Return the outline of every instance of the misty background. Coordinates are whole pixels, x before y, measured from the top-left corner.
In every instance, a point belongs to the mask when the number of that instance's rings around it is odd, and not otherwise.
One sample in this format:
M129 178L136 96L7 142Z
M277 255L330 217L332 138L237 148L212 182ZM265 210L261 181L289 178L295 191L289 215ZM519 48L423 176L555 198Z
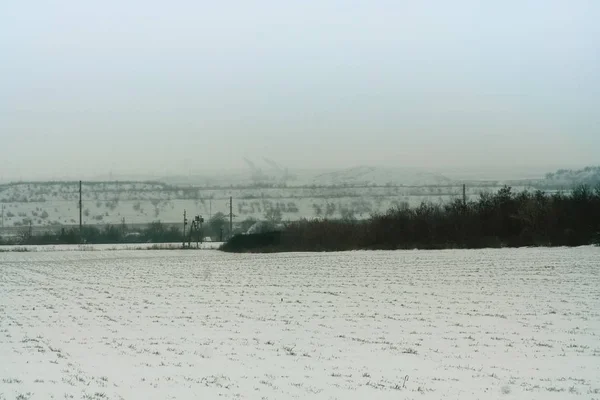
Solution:
M267 157L288 168L343 168L361 165L420 168L441 171L512 167L546 169L597 164L600 145L600 3L593 1L515 1L491 2L312 1L294 2L248 1L108 1L99 2L35 1L5 2L0 8L0 180L82 178L106 174L164 175L246 168L244 160Z

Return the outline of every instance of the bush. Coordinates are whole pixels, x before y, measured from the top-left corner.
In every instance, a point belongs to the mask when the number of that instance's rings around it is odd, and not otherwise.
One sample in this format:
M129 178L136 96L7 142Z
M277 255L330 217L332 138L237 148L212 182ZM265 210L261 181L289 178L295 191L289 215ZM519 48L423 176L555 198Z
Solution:
M358 249L402 249L419 248L426 249L537 246L576 246L598 243L600 228L600 188L593 190L586 186L579 186L569 195L559 193L547 195L539 191L514 193L510 187L504 187L494 194L481 194L479 199L465 204L459 199L444 205L423 202L417 208L411 208L400 202L386 213L373 215L369 220L354 221L349 209L339 209L344 220L301 220L288 225L277 244L270 243L267 250L262 248L259 240L254 251L328 251ZM335 205L328 203L324 215L329 216L328 210L335 210Z
M74 244L83 243L94 244L133 243L152 242L156 243L175 242L181 242L183 238L181 230L176 227L166 227L158 221L151 224L140 232L126 232L124 225L107 225L103 227L91 226L83 226L81 235L78 228L67 229L63 228L57 231L48 231L41 234L29 235L29 229L23 230L14 244L42 245L47 244Z
M281 244L281 232L266 232L266 233L243 235L238 235L234 236L227 242L221 246L221 250L232 252L243 252L250 251L259 247L264 251L268 251L270 249L274 249Z

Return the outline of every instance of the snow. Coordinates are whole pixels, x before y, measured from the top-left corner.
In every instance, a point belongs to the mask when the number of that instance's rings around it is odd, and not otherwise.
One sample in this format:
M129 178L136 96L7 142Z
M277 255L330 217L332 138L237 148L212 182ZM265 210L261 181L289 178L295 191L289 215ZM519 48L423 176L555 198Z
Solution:
M207 399L218 398L279 399L298 398L325 399L600 399L600 299L599 248L582 247L571 249L524 249L272 254L268 255L227 254L216 251L136 251L132 250L0 252L0 399Z
M172 250L181 249L182 243L179 242L175 243L134 243L112 244L85 244L63 245L4 245L0 246L0 253L9 252L38 252L69 251L107 251L130 250ZM191 249L213 250L218 249L224 242L216 242L206 241L197 245L193 240L191 244ZM190 242L186 242L186 249L190 244Z
M329 218L340 218L350 211L356 219L368 218L372 213L381 213L405 203L416 207L423 201L437 203L449 202L462 196L462 185L433 187L366 186L358 187L312 187L308 186L280 188L255 187L241 188L170 188L160 184L134 183L98 183L83 185L83 225L123 224L123 218L130 229L132 224L146 224L158 220L168 223L181 223L184 209L191 215L202 215L207 219L219 212L229 214L229 198L233 197L234 222L239 222L251 218L262 220L269 209L275 208L281 211L283 220L294 220L326 216L322 212L332 206ZM30 220L36 230L58 229L62 226L78 226L79 217L78 200L78 184L51 183L11 184L0 188L0 201L5 207L4 226L16 234L28 228ZM480 192L495 191L501 187L468 186L466 195L471 199L476 199ZM522 190L527 187L512 187L516 190ZM325 174L323 179L330 179L329 175Z

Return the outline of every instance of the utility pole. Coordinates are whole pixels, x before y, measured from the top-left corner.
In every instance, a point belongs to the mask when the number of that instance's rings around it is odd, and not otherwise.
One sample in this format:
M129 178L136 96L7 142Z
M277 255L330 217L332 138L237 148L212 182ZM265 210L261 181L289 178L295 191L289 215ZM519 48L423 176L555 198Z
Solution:
M6 205L2 204L2 228L4 228L4 212L5 206Z
M79 184L79 226L80 242L82 238L82 182L80 179Z
M232 231L233 233L232 227L233 211L232 213L233 208L232 201L232 197L230 196L229 206L230 210L229 216L230 222L230 229L229 234L231 238L232 235Z
M185 238L186 238L185 234L187 222L186 214L186 210L184 210L183 219L183 240L182 245L185 249Z

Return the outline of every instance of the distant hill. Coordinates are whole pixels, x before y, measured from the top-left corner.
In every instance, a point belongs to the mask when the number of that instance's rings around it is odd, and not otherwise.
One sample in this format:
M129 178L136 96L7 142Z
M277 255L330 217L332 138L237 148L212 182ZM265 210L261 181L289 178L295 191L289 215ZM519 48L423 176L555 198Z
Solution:
M217 186L223 187L232 186L265 186L276 185L299 186L364 186L403 185L407 186L422 185L442 185L452 183L451 179L441 174L412 168L397 168L366 166L360 166L342 169L315 170L305 169L290 171L286 168L280 167L276 164L264 166L257 163L248 163L251 167L246 170L230 171L219 173L191 174L187 176L174 176L164 177L159 180L169 184L178 185Z
M312 179L312 184L323 185L427 185L439 185L451 183L450 179L440 174L431 173L423 170L408 168L389 168L365 166L360 166L352 168L345 169L319 174Z
M577 170L564 169L560 169L553 173L546 174L543 184L551 186L571 186L585 184L591 186L595 186L600 185L600 166L590 166Z

